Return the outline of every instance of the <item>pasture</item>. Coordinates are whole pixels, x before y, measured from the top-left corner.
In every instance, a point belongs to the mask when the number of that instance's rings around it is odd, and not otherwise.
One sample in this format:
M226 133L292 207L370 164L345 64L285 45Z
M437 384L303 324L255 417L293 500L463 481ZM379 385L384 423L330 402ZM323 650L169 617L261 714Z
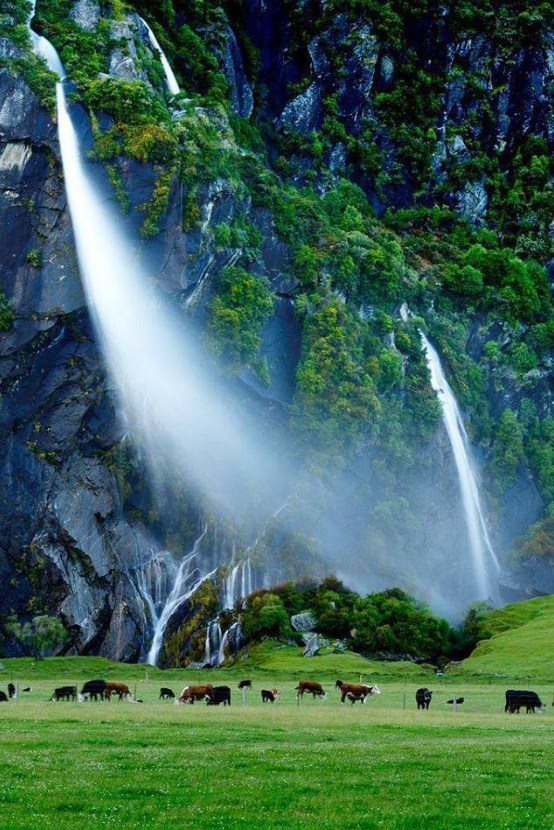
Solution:
M147 670L142 666L111 665L96 658L61 658L34 664L30 661L6 661L0 676L1 689L17 671L20 688L29 682L33 691L0 707L0 823L1 830L62 830L112 827L130 828L285 828L417 830L421 828L539 830L552 827L552 688L544 682L531 685L548 705L546 715L508 715L503 713L505 681L475 683L461 677L435 678L423 669L401 673L391 665L389 677L364 672L363 681L377 682L383 692L365 705L340 705L333 681L341 670L345 680L359 680L357 657L347 654L349 670L342 654L301 662L302 676L320 680L328 691L328 703L305 698L297 707L294 679L284 680L287 670L279 648L274 648L275 672L234 669L200 672ZM107 675L127 682L145 704L47 702L54 686ZM181 706L157 700L160 686L170 686L177 693L189 682L199 680L232 686L233 707ZM416 711L414 694L424 684L435 692L429 712ZM254 686L244 707L236 685L240 676L251 676ZM260 689L277 686L283 691L278 703L261 705ZM454 712L446 701L456 693L467 701ZM296 675L294 661L287 676Z

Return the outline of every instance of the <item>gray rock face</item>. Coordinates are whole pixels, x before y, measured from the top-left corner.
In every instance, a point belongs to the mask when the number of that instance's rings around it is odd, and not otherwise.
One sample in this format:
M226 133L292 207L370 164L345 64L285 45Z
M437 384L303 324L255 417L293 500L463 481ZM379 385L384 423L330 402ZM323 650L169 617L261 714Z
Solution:
M109 74L114 77L129 81L134 80L140 80L151 86L146 72L139 65L138 56L135 41L135 34L144 28L137 15L127 15L124 21L112 21L110 35L113 40L118 41L120 45L112 51L109 61Z
M252 90L245 73L241 53L234 33L231 28L227 26L224 49L215 49L216 56L219 60L224 74L230 86L231 106L233 113L241 117L247 118L252 114L254 98Z
M97 26L100 16L100 12L99 3L94 0L77 0L70 12L70 17L79 27L88 32L94 32Z
M278 121L278 127L307 136L320 128L323 120L322 97L321 88L314 82L307 90L291 101L284 109Z
M485 189L484 178L480 181L466 183L463 189L458 195L457 208L459 213L470 221L475 227L483 224L486 213L488 201L488 197Z
M303 632L309 632L314 629L316 622L315 618L311 612L306 611L291 616L291 624L296 631Z

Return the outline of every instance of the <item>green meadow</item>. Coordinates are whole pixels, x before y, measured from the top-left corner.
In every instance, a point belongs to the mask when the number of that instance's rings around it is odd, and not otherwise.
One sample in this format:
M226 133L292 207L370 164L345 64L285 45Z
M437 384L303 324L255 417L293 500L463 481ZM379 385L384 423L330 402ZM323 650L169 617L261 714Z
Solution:
M455 676L435 677L431 670L408 664L371 663L354 654L327 654L307 660L294 648L268 640L251 651L249 660L232 668L195 672L179 669L164 671L142 666L109 663L101 657L4 660L0 686L4 689L11 678L33 690L0 707L0 825L1 830L85 830L104 827L169 829L254 828L330 828L479 829L541 830L552 827L552 779L554 710L549 704L545 714L511 716L503 713L504 689L515 684L503 678ZM126 681L144 703L57 703L47 700L55 686L99 676ZM234 691L232 708L178 705L157 700L161 684L179 692L185 684L200 679L217 684L228 683ZM382 693L364 706L340 705L334 679L360 679L378 683ZM320 680L328 691L327 703L305 698L298 706L294 687L300 676ZM434 690L429 712L416 711L414 693L421 684ZM552 700L552 684L546 675L531 685L548 705ZM277 703L262 705L259 690L276 686L283 692ZM252 677L254 689L243 698L236 687L240 677ZM456 711L446 701L454 695L466 698Z

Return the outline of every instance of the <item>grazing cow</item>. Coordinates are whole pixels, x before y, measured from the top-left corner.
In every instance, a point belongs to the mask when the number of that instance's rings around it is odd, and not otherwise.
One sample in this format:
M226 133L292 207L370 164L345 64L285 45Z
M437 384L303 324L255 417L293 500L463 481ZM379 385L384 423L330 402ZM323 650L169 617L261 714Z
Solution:
M240 681L238 685L238 689L241 690L247 689L251 690L252 686L252 681L249 679L245 679Z
M271 690L262 689L261 691L262 703L269 702L274 703L280 695L280 690L275 688Z
M103 700L107 684L105 680L92 680L86 682L83 686L81 692L81 697L88 697L92 700L97 701L98 699Z
M211 697L206 694L206 699L207 705L218 705L221 703L231 706L231 691L230 687L223 685L225 686L215 686L213 689L213 693Z
M130 697L131 693L129 688L126 684L119 682L108 682L105 687L104 696L106 700L111 700L112 694L118 696L120 702L124 697Z
M424 687L417 690L415 696L416 701L417 705L417 709L428 710L431 701L432 695L432 691L425 687Z
M212 684L199 684L185 687L182 692L179 698L179 702L193 704L195 700L201 700L207 697L212 698L214 693L214 688Z
M22 691L28 693L32 691L31 687L26 687L22 689Z
M160 690L159 699L173 699L175 698L175 694L171 689L166 687L162 687Z
M5 692L4 692L0 690L0 702L8 702L8 697Z
M11 681L8 685L8 695L10 699L14 697L16 692L16 690L15 686Z
M58 701L64 699L67 701L72 700L76 700L77 694L77 686L65 686L56 688L50 700Z
M335 688L339 688L341 695L341 703L344 703L348 695L351 694L357 699L364 703L366 697L377 694L380 694L380 689L376 686L371 686L360 684L345 683L341 680L336 680Z
M464 697L460 697L453 699L449 699L446 704L452 704L450 705L457 704L463 704L465 700L465 698Z
M305 680L301 680L296 688L297 693L297 697L302 698L305 693L312 694L314 700L318 697L322 699L326 699L326 693L320 683Z
M535 713L535 709L538 708L544 712L546 708L535 691L519 690L507 690L506 695L505 712L515 713L519 713L522 706L526 707L526 713Z

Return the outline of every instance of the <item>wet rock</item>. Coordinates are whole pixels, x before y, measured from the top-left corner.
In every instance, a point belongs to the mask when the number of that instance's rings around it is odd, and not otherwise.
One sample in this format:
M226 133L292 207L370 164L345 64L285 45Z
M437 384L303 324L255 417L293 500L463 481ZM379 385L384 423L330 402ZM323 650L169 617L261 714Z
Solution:
M253 107L253 93L245 73L240 49L234 33L228 25L225 30L224 46L214 50L222 68L224 74L230 86L231 108L234 114L247 118L251 115Z

